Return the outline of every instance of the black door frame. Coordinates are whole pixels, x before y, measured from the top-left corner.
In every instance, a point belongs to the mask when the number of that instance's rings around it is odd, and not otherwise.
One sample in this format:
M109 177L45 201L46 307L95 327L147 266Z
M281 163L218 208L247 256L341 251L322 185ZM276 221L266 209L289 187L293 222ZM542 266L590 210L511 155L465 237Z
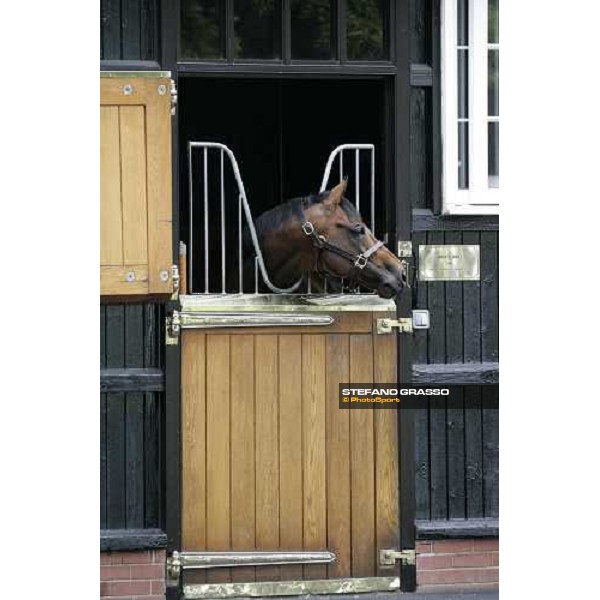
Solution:
M405 0L392 0L390 19L390 63L367 64L319 65L249 63L230 65L218 63L201 63L177 62L177 49L179 26L179 1L161 0L161 67L171 72L177 85L180 76L189 77L270 78L288 79L301 78L326 79L381 79L385 81L386 122L385 175L386 197L396 199L392 202L393 234L388 242L396 249L398 240L411 240L410 169L409 137L410 131L410 58L409 3ZM166 346L165 365L166 370L164 468L165 477L164 510L165 520L164 527L168 537L167 551L181 550L181 423L180 384L181 344L174 346ZM398 411L398 428L400 439L400 537L402 549L415 549L414 506L414 419L411 410ZM172 136L173 194L173 256L176 265L178 260L179 218L179 201L178 116L173 119ZM398 377L401 382L410 382L412 370L412 351L410 338L398 339ZM416 565L401 565L401 591L413 591L416 586ZM412 308L411 294L405 293L397 302L397 311L400 316L409 315Z

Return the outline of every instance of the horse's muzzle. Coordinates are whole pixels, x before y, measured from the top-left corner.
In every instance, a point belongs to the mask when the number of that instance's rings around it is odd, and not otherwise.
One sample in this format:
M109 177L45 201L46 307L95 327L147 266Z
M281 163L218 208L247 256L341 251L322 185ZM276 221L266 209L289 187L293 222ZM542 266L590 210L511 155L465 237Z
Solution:
M408 287L408 278L406 266L404 265L400 268L393 268L388 267L387 272L377 287L377 294L383 298L388 299L398 297L404 288Z
M405 283L396 279L389 278L391 280L386 280L380 283L377 289L378 295L385 299L394 298L400 294L406 285Z

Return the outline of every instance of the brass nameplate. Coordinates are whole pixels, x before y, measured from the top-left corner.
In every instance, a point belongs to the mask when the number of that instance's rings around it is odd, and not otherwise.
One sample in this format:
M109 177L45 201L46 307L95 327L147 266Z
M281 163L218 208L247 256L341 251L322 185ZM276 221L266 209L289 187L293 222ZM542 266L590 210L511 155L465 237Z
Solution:
M419 280L424 281L480 281L480 245L420 245L419 250Z

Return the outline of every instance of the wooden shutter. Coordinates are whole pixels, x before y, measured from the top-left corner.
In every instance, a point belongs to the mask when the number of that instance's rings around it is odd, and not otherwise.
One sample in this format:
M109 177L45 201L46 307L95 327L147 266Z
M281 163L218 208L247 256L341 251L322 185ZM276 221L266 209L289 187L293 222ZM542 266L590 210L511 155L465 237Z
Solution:
M169 294L173 293L172 266L171 89L171 80L162 73L139 76L114 76L104 73L101 82L100 133L101 143L100 161L101 175L101 234L100 273L101 295L142 295Z

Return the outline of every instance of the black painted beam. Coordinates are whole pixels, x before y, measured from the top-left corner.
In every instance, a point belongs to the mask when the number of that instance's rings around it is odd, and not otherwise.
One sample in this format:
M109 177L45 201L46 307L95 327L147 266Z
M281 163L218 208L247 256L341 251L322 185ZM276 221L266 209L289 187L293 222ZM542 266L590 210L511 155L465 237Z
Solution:
M495 362L477 363L433 364L414 364L412 371L412 383L427 384L464 385L474 384L479 385L498 384L499 378L499 363Z
M100 530L100 551L130 551L150 549L161 549L166 547L167 541L167 536L161 529L117 529L113 530Z
M412 227L413 231L484 231L498 231L499 227L499 217L496 215L443 215L435 214L431 211L426 209L414 209L412 216Z
M419 520L415 521L416 535L418 540L472 538L495 538L499 537L499 519L462 519L460 520L437 520L433 521Z
M427 87L431 87L433 84L433 71L432 67L426 64L410 64L410 86Z
M162 369L152 368L112 368L108 369L101 369L100 374L100 392L153 392L164 391L165 387L165 377Z

